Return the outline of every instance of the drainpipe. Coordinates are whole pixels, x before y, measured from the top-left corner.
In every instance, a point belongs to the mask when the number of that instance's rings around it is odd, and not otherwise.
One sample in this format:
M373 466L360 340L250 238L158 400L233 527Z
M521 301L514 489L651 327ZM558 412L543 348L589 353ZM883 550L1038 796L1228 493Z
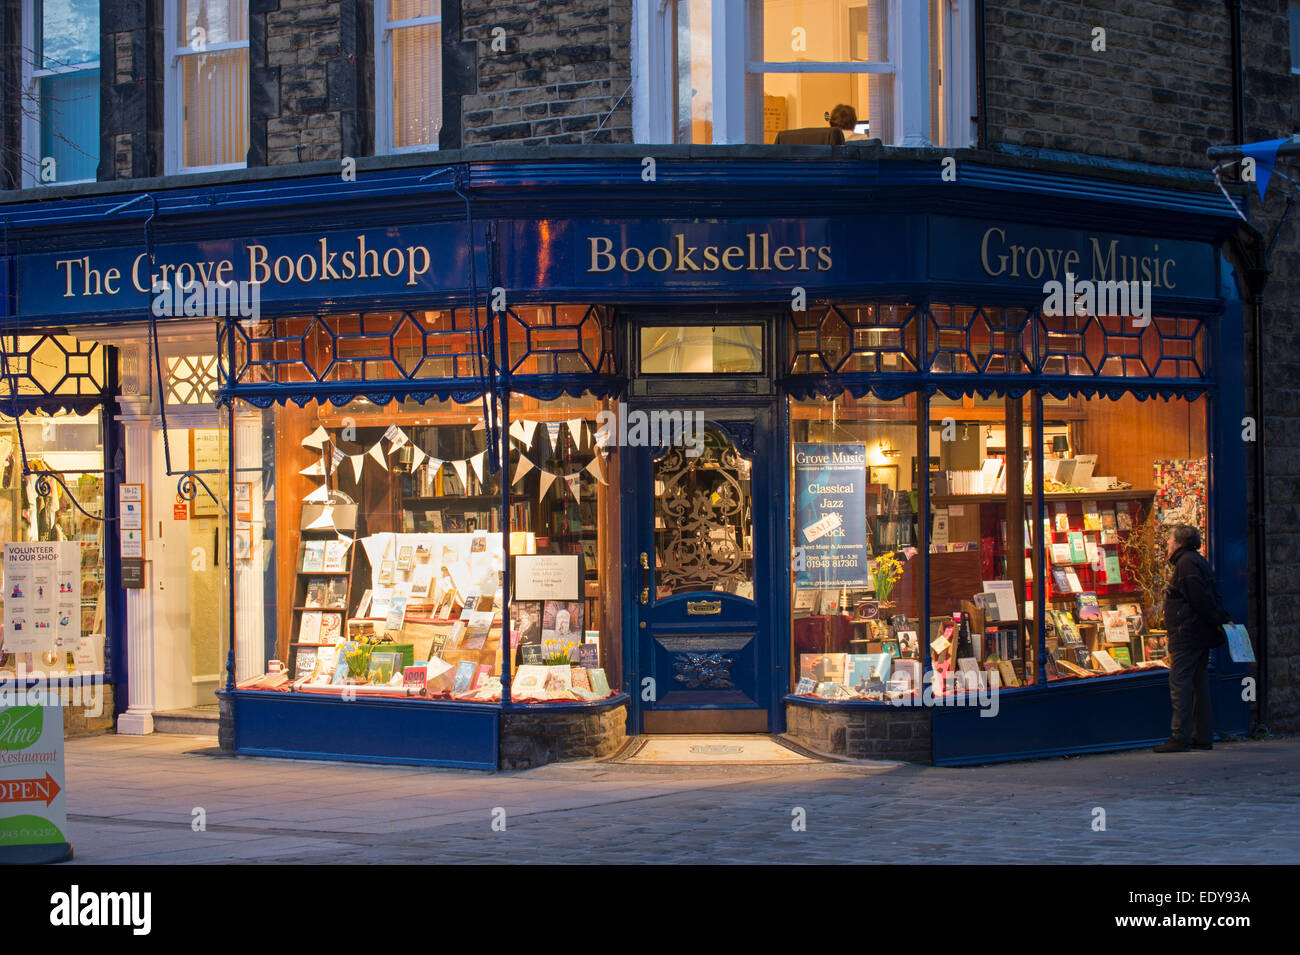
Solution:
M1232 78L1233 142L1242 143L1246 141L1244 129L1244 71L1242 47L1242 13L1240 0L1225 0L1229 15L1231 70Z
M986 58L985 54L986 32L985 0L976 0L974 12L977 130L976 148L989 149L986 94Z

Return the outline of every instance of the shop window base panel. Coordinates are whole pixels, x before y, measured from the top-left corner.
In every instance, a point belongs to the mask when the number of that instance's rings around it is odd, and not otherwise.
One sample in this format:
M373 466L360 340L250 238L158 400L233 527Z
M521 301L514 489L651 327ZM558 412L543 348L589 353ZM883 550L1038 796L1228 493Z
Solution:
M498 767L500 709L497 705L373 700L346 700L297 694L248 691L235 691L225 695L232 709L235 737L230 748L235 755L446 767L495 771Z

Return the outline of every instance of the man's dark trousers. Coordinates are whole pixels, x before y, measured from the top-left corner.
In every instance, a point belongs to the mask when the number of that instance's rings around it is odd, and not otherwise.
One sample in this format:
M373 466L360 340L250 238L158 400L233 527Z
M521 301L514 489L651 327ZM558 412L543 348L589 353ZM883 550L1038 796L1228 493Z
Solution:
M1174 646L1171 650L1170 685L1172 708L1172 724L1171 737L1184 742L1213 743L1213 727L1208 670L1210 650L1193 648L1181 650Z

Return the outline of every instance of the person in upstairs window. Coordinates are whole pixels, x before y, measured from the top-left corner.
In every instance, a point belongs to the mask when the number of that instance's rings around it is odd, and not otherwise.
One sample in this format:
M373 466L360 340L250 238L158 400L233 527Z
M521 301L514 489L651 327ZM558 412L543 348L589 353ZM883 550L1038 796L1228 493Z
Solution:
M855 132L857 121L856 111L851 105L839 104L829 114L829 125L842 130L845 142L869 139L867 135Z
M1168 543L1168 558L1173 570L1165 599L1165 621L1169 636L1170 686L1172 709L1171 737L1154 750L1159 753L1183 752L1189 749L1212 750L1213 728L1208 671L1210 650L1227 642L1222 626L1231 620L1224 607L1208 563L1199 552L1202 537L1195 527L1180 524L1173 527Z

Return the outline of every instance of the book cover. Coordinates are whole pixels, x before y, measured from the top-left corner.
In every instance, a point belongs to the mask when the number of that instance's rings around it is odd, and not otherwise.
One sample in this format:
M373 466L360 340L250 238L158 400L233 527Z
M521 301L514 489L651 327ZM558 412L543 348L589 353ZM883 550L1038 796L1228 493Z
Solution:
M493 616L491 612L475 612L470 614L468 621L464 621L467 625L466 635L463 644L463 649L470 650L482 649L486 644L493 621Z
M812 678L800 678L794 691L794 695L810 695L815 691L816 683Z
M313 578L308 581L304 603L305 607L316 608L324 606L329 589L327 580L320 578Z
M540 644L523 644L519 647L518 658L519 665L541 665L544 660L542 648Z
M1119 609L1104 609L1102 613L1105 643L1128 643L1131 637L1124 615Z
M600 694L600 699L611 695L611 689L609 685L605 671L601 668L595 668L588 671L589 678L593 692Z
M413 568L414 545L402 545L398 549L396 569L403 572L408 572Z
M350 544L346 541L334 540L325 542L323 557L323 571L328 572L334 572L341 573L346 571L345 559Z
M1118 505L1116 512L1116 521L1118 531L1122 534L1128 534L1132 529L1133 524L1132 517L1127 505Z
M484 686L492 676L492 665L484 663L478 665L473 681L472 688L477 689Z
M453 624L449 633L446 638L444 646L445 651L461 650L468 628L468 623L464 620L456 620Z
M1063 566L1071 564L1071 551L1068 543L1062 542L1055 542L1051 544L1050 553L1051 560L1054 565Z
M1067 533L1070 528L1067 507L1064 502L1057 502L1054 506L1055 530L1059 533Z
M511 690L512 698L516 699L539 698L544 697L544 691L548 670L545 666L533 665L520 665L513 675L511 683Z
M570 665L566 664L560 664L547 667L548 673L544 687L549 690L566 690L571 687L572 673Z
M1053 567L1052 572L1053 588L1055 594L1064 594L1070 591L1069 583L1064 568L1060 567Z
M330 683L334 685L341 685L345 683L348 673L348 667L347 654L356 649L357 644L353 642L346 642L338 646L337 659Z
M394 673L400 673L402 654L398 652L386 651L371 651L367 680L371 685L386 685L392 680Z
M428 669L426 664L419 664L410 666L404 667L402 671L403 681L404 686L416 688L420 690L424 690L427 677Z
M323 572L325 545L325 541L305 541L303 547L303 555L301 568L302 572Z
M1122 667L1130 667L1132 663L1129 647L1124 646L1110 648L1109 652L1113 659Z
M312 677L316 669L318 649L316 646L296 645L292 649L293 655L292 659L291 678L294 682Z
M1116 585L1123 582L1119 557L1118 553L1113 550L1106 550L1104 560L1104 570L1106 583L1109 585Z
M321 613L317 611L304 611L300 620L299 643L314 644L319 642L318 638L320 633L321 625Z
M589 675L587 669L581 666L571 666L571 687L587 690L592 690Z
M1078 610L1077 614L1079 620L1101 620L1101 610L1095 592L1083 592L1078 595Z
M320 616L320 623L318 635L318 642L322 644L336 644L342 640L342 614L338 612L322 612Z
M322 685L331 683L338 664L340 646L322 646L317 648L317 658L314 672L310 682L314 685Z
M599 646L595 643L589 642L585 642L577 647L577 661L580 666L589 669L595 668L599 666Z
M1083 588L1076 572L1072 566L1066 568L1066 572L1067 580L1070 592L1078 594L1083 592Z
M1084 522L1083 530L1087 531L1100 531L1102 528L1102 522L1097 501L1087 501L1083 502Z
M821 591L812 589L796 589L793 611L796 617L802 616L815 615L817 612Z
M1118 672L1121 668L1108 651L1104 649L1093 651L1092 658L1098 665L1103 672L1108 673Z
M1070 531L1068 535L1068 539L1070 559L1070 564L1082 564L1087 562L1087 557L1083 533L1080 531Z
M469 690L478 665L472 660L463 660L458 663L451 689L453 694L464 692Z

